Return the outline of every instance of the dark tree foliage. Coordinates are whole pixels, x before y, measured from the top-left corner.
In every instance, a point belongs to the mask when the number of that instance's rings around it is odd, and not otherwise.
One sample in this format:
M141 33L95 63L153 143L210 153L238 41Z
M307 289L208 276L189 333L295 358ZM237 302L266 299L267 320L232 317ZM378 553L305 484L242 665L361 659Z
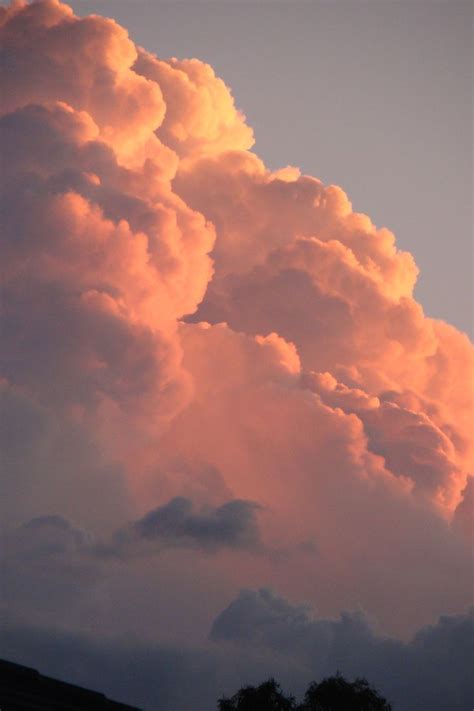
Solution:
M299 711L391 711L391 705L371 687L367 680L359 678L351 683L339 675L323 679L320 683L313 682L306 692L303 704L299 707Z
M242 688L230 698L221 698L218 702L218 711L392 711L391 705L372 688L366 679L357 678L354 682L348 682L338 673L336 676L325 678L320 683L315 682L311 683L307 690L302 705L296 705L293 697L284 695L279 684L273 678L256 687L250 686Z
M219 711L293 711L295 708L294 698L285 696L281 690L280 686L273 678L256 687L250 686L242 688L234 695L230 698L221 698L218 702L218 707Z

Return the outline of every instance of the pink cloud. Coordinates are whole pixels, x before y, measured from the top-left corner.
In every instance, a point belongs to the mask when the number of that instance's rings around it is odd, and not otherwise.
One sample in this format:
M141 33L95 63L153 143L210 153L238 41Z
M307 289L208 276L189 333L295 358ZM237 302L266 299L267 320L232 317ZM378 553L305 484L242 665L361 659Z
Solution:
M411 254L398 251L391 231L376 228L367 216L354 213L345 192L290 168L271 173L250 149L254 138L227 87L209 66L195 59L163 61L137 48L119 24L97 16L78 19L67 6L53 0L0 8L2 42L7 53L1 121L5 160L5 214L2 247L4 370L5 401L17 412L15 430L4 437L9 456L8 510L12 519L45 515L48 503L79 522L112 530L179 496L216 511L232 498L261 504L264 561L244 551L207 560L196 559L189 574L180 570L180 553L170 552L166 572L171 586L209 577L224 588L273 584L288 595L313 601L329 613L361 602L385 623L403 631L467 603L470 593L466 514L470 501L472 393L466 386L472 371L473 350L468 338L449 325L427 318L412 294L418 271Z

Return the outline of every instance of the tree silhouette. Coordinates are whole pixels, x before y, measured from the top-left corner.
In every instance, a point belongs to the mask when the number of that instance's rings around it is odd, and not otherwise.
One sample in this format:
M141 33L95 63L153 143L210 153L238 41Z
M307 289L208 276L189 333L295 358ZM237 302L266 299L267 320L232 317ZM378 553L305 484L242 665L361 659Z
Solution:
M302 704L296 705L293 697L284 695L279 684L272 678L256 687L252 686L243 687L230 698L224 697L218 700L218 711L392 711L392 707L369 683L366 679L358 678L353 682L349 682L338 673L336 676L325 678L320 683L312 682L307 689Z
M314 682L307 689L303 704L299 706L298 711L391 711L391 705L372 688L366 679L358 678L351 684L338 673L336 676L325 678L320 683Z
M218 702L218 707L219 711L293 711L295 708L295 703L293 697L288 697L284 695L279 684L273 678L256 687L250 686L244 687L230 698L221 698Z

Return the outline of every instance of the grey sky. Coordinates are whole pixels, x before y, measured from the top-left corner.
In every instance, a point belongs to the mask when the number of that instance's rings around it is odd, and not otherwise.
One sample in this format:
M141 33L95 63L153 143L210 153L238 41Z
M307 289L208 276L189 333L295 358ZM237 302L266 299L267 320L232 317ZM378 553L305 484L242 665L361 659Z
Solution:
M80 16L94 12L111 16L128 28L133 40L160 56L197 57L209 62L231 87L256 136L255 150L272 169L290 163L325 181L340 184L348 193L356 210L368 213L377 225L389 227L396 233L399 247L412 251L422 272L416 293L428 314L443 318L468 331L472 322L472 149L472 4L468 2L427 0L284 0L195 0L163 2L159 0L75 0L71 5Z

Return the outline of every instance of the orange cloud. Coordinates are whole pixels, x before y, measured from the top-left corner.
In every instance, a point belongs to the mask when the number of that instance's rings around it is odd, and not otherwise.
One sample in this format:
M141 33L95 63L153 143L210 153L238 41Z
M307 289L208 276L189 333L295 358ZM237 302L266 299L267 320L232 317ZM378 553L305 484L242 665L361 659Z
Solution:
M448 325L426 317L412 295L418 272L411 254L397 250L393 234L354 212L344 191L288 168L272 173L250 149L254 138L228 89L209 66L195 59L163 61L136 47L119 24L97 16L80 19L56 0L0 7L1 37L5 52L1 117L6 212L2 240L4 395L18 423L5 439L10 471L8 487L9 513L13 518L40 516L51 502L65 514L92 526L113 528L177 497L217 509L234 497L263 505L262 529L267 557L263 563L242 552L238 567L221 555L202 564L239 585L278 584L284 593L314 599L328 609L361 603L389 621L397 596L397 625L407 628L466 602L470 593L466 514L472 499L472 389L468 388L474 351L467 337ZM91 500L107 490L103 518L91 511Z

